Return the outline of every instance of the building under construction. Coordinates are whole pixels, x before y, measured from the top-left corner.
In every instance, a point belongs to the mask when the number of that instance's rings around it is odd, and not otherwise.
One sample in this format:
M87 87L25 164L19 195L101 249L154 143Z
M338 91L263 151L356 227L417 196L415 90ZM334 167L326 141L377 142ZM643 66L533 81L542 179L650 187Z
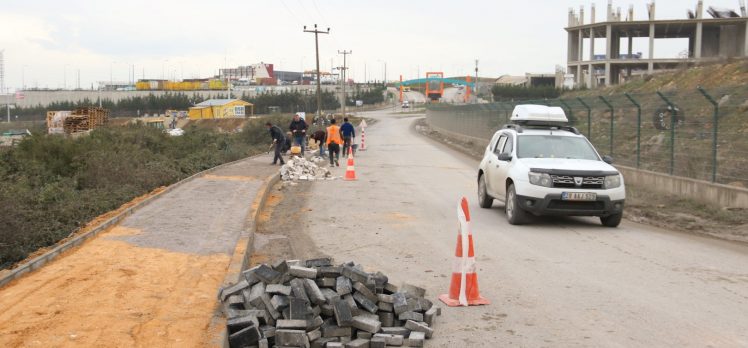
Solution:
M628 12L624 18L620 8L614 11L612 1L609 0L607 8L607 21L595 23L595 10L594 3L590 9L590 22L585 24L584 7L580 8L579 13L570 8L567 28L568 44L567 73L573 74L576 86L595 87L599 85L617 84L636 74L651 74L659 70L665 70L727 58L748 56L748 17L744 0L739 1L740 13L732 10L709 7L707 11L711 18L703 18L703 1L698 0L695 10L686 10L686 19L655 20L655 1L647 4L648 16L646 20L635 20L633 6L629 7ZM678 57L655 57L655 39L688 39L688 50ZM635 38L648 38L648 54L633 51L633 42ZM605 54L595 54L595 39L605 39ZM621 51L621 42L627 39L626 52Z

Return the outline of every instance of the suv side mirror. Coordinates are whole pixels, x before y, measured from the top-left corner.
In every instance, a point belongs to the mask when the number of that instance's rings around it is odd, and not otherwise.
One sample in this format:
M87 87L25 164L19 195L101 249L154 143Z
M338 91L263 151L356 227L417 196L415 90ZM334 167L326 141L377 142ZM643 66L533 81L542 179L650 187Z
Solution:
M503 153L498 155L498 160L503 161L511 161L512 159L512 158L511 154Z
M602 157L602 159L605 163L612 164L613 164L613 158L611 156L607 155L606 155Z

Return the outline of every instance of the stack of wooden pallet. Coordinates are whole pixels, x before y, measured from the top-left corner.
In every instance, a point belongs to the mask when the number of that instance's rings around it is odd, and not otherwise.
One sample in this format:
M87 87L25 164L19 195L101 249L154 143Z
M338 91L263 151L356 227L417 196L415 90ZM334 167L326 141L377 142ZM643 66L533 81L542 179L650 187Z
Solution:
M106 124L108 120L108 111L109 110L97 107L84 107L75 109L71 114L71 115L64 119L63 124L64 132L70 134L88 131Z

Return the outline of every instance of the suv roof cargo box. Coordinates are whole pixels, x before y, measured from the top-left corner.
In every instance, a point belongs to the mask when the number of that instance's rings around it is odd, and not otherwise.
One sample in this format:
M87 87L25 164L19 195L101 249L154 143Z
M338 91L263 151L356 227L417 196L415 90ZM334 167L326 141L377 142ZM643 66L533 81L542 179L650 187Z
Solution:
M541 105L516 105L512 113L511 120L514 124L525 125L548 126L563 126L568 124L568 120L562 108L558 107L552 107Z

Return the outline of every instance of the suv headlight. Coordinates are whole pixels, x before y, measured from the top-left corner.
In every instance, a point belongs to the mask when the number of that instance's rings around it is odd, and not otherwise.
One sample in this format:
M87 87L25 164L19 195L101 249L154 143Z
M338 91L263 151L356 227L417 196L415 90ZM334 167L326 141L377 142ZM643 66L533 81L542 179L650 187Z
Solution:
M611 189L616 188L621 186L621 178L620 174L616 174L618 175L607 176L605 177L604 184L604 188L607 189Z
M550 175L546 173L529 172L528 174L530 183L534 185L537 185L547 187L551 187L552 185L552 181Z

